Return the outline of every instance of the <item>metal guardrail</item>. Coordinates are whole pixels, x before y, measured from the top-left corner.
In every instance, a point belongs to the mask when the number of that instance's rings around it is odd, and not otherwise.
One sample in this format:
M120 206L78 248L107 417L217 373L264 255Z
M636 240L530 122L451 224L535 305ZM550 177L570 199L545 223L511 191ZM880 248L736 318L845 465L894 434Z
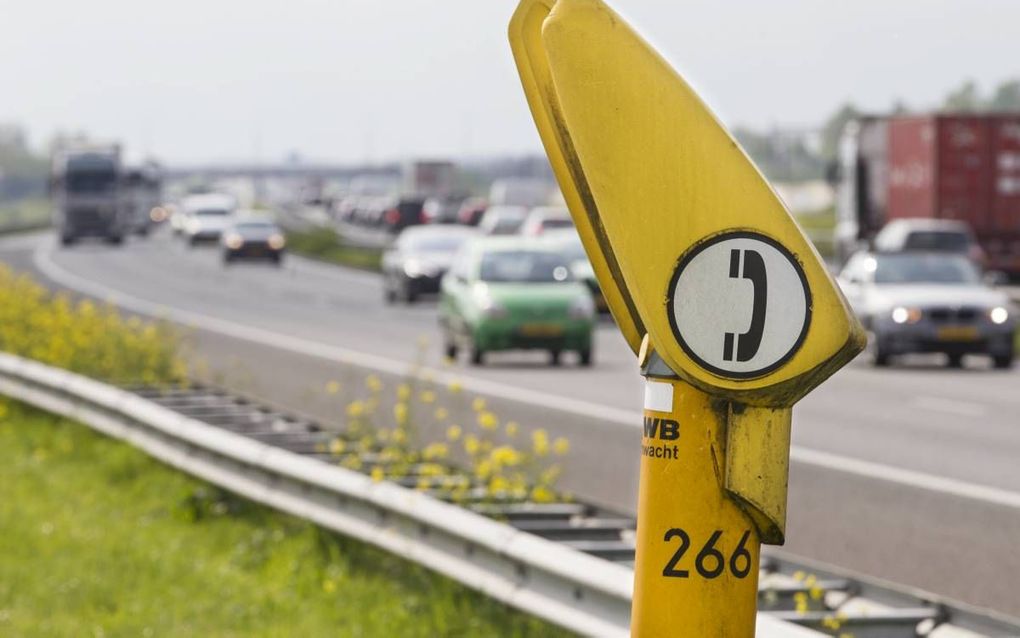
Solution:
M390 481L375 482L364 474L337 466L321 445L334 436L309 419L235 395L200 387L187 390L123 389L0 352L0 393L86 424L110 436L127 441L166 463L241 495L382 548L430 568L509 605L584 635L612 636L628 634L632 579L634 521L580 503L538 504L478 504L467 509ZM911 592L826 571L773 555L762 560L758 636L764 638L804 638L823 635L849 635L859 638L1020 636L1020 624Z

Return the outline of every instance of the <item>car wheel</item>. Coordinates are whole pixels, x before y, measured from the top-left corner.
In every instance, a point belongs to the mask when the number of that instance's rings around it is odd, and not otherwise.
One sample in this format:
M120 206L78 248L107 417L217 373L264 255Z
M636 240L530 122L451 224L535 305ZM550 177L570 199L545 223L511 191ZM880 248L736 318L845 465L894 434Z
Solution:
M560 366L561 362L562 351L558 350L550 350L550 362L552 366Z
M62 246L68 246L72 245L75 241L75 237L71 236L61 236L60 242Z
M963 367L963 354L948 354L948 367L958 369Z
M891 362L891 356L887 349L883 346L880 337L872 332L868 332L868 338L869 348L872 355L872 362L875 367L888 367Z
M479 347L474 343L472 343L469 354L471 364L477 366L483 365L484 361L484 350Z
M409 281L404 283L404 293L403 297L405 302L408 304L412 304L416 302L418 296L414 288L412 283Z
M1014 363L1014 352L1007 353L1009 354L993 356L993 364L996 369L1009 369L1013 367Z
M123 237L119 235L114 235L113 236L109 236L106 240L108 244L113 245L120 245L123 241Z
M454 341L447 337L445 341L444 349L444 353L446 358L451 360L455 360L457 358L459 350L457 346Z
M590 348L583 350L579 351L580 365L584 367L590 367L593 362L593 355L592 350Z
M397 295L396 294L389 284L384 284L384 299L385 303L390 304L395 303Z
M225 254L223 257L223 264L225 267L231 265L233 261L233 257L229 254Z

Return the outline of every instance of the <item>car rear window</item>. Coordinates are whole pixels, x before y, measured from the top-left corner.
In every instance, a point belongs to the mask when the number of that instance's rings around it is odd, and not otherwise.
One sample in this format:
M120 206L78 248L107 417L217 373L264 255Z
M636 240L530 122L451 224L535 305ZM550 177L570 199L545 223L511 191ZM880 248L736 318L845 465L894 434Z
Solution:
M228 211L221 209L203 209L195 211L195 216L228 216Z
M977 284L980 280L980 276L972 263L964 257L902 253L898 254L881 255L876 258L874 280L876 284Z
M970 239L965 233L948 231L915 231L908 234L903 247L908 250L947 252L967 252L970 244Z
M572 228L573 224L572 220L568 218L551 218L543 220L542 225L544 229L567 228Z
M569 268L562 257L551 252L519 250L487 252L481 258L479 279L488 282L530 282L553 283L565 282L571 280Z

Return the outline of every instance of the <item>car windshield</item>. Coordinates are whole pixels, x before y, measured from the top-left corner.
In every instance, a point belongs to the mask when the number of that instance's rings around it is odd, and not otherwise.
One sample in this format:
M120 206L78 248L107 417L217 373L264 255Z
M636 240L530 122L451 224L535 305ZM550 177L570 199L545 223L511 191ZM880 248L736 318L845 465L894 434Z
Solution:
M554 283L570 281L569 269L561 256L550 252L522 250L498 251L486 253L482 256L479 279L488 282L535 282Z
M69 173L66 178L68 191L77 194L98 194L103 193L113 188L116 182L116 174L112 171L107 171L95 170Z
M407 248L412 251L419 252L454 252L461 246L466 239L466 236L450 234L451 235L443 235L420 237L414 238L409 241Z
M587 255L580 241L570 241L568 242L564 242L559 248L560 253L568 262L574 262L587 260Z
M940 255L904 254L879 255L874 258L874 281L878 284L911 284L915 283L956 284L974 284L980 282L980 275L972 263L965 258Z
M570 218L548 218L542 221L542 225L544 229L573 228L573 223Z
M266 222L247 222L239 224L234 227L236 231L240 232L267 233L276 231L276 227L274 224Z
M905 249L912 250L946 252L967 252L970 242L969 238L965 233L949 231L914 231L907 236L904 246Z

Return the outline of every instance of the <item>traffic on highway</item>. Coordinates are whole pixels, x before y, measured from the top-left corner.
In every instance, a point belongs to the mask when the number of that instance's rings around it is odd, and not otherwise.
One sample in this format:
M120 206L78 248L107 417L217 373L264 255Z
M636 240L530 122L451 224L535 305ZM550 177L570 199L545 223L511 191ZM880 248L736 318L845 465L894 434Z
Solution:
M109 97L83 133L69 111L32 125L53 137L47 143L0 122L0 504L0 635L195 635L289 635L301 615L311 635L520 635L946 638L1020 636L1020 77L1009 65L953 89L942 71L886 96L849 60L865 108L843 103L826 120L783 97L817 92L835 106L848 85L828 86L821 66L774 95L729 61L699 62L668 24L717 11L590 0L523 0L501 8L460 6L485 32L461 34L478 59L453 45L450 8L415 9L399 49L417 42L420 59L364 56L363 72L343 65L344 95L319 59L351 46L301 17L307 41L266 26L265 40L308 53L289 67L249 66L262 52L209 24L242 57L222 69L204 35L182 31L219 73L176 77L173 97L147 78L164 104L188 104L201 136L152 113L118 125ZM890 42L847 14L848 28L892 57L907 34L933 56L942 49L889 7ZM350 42L405 19L351 7ZM950 42L963 26L1001 44L979 12L930 25ZM977 74L995 61L979 38L946 67ZM236 88L267 101L238 141ZM45 618L49 590L81 596L73 608ZM260 91L266 81L288 86L301 99L279 106ZM733 37L745 61L783 48ZM764 30L781 13L786 38L794 16L777 6L757 16ZM833 52L797 53L812 69ZM787 111L816 125L782 124Z

